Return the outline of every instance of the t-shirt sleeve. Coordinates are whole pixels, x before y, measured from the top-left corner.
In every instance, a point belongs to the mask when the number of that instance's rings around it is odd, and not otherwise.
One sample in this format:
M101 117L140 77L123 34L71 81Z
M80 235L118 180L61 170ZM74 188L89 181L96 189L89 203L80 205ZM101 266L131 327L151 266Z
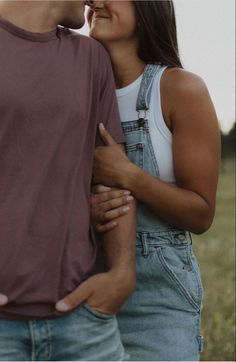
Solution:
M125 143L125 138L122 129L115 90L115 85L113 73L109 57L103 49L104 54L102 57L103 61L102 70L103 68L102 77L101 88L98 120L98 124L103 123L105 127L109 132L117 143ZM96 146L100 146L104 144L99 134L99 131L97 131L96 140Z

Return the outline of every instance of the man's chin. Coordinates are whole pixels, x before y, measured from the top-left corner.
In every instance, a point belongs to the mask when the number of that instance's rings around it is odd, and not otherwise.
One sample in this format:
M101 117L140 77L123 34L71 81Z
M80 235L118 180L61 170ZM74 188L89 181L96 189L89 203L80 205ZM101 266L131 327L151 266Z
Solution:
M62 26L68 28L75 29L79 29L83 27L85 23L85 18L80 21L76 22L68 21L64 21L59 24Z

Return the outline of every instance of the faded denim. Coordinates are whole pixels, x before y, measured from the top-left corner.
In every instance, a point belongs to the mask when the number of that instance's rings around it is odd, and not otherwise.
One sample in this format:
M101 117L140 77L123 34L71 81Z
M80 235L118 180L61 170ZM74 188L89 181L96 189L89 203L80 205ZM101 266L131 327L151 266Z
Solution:
M92 309L87 305L83 305L68 315L55 319L48 319L23 321L0 320L0 361L123 361L125 357L124 349L121 343L116 317L112 315L104 315Z
M184 230L179 230L165 222L148 209L146 205L140 203L138 207L138 218L136 247L137 259L137 286L134 293L123 306L118 316L118 321L125 350L131 355L131 360L144 361L150 360L159 361L199 361L199 354L203 348L203 338L200 334L200 315L203 291L198 264L192 250L192 242L190 233ZM147 117L153 80L157 72L162 68L158 65L146 65L137 102L137 120L122 123L126 139L126 149L129 159L155 177L159 177L159 169L154 153L149 132L148 121Z

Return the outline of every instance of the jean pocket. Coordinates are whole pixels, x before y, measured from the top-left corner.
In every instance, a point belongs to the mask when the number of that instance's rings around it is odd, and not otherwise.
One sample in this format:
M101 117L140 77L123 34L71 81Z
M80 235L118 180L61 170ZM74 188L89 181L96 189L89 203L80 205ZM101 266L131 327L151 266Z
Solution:
M82 306L86 312L93 316L94 317L105 320L113 319L116 316L113 314L108 314L102 313L96 310L86 303L85 302Z
M198 312L200 312L203 292L200 275L199 271L193 263L193 256L191 252L191 248L190 244L185 246L177 247L170 246L158 247L156 249L158 258L162 267L162 269L166 276L173 286L185 299L188 303L192 307Z
M143 143L139 142L140 143L130 144L126 143L126 152L127 156L132 163L134 163L141 168L143 168L144 156L144 149L145 145Z

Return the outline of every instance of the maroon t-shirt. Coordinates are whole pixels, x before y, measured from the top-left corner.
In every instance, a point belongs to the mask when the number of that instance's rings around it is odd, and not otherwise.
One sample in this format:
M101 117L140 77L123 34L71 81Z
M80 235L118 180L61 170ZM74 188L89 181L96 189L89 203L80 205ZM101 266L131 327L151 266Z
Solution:
M74 289L92 273L96 254L96 244L90 232L90 210L89 206L92 166L98 123L103 122L118 143L124 141L121 129L116 100L113 75L108 55L100 44L96 41L60 27L54 31L41 34L24 31L0 17L0 293L8 295L9 303L4 307L0 307L0 318L35 318L55 316L55 303Z

